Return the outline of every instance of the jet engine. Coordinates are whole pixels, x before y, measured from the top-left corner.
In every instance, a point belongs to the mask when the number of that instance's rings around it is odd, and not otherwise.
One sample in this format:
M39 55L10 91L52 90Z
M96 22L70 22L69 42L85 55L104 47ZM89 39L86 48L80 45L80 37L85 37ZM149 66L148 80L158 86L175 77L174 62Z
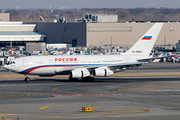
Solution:
M112 71L107 67L102 67L98 68L92 71L94 72L92 73L94 77L95 76L104 77L108 76L113 75L114 72Z
M82 69L78 69L72 70L69 76L71 78L82 78L89 77L91 75L89 71L85 68L80 68Z

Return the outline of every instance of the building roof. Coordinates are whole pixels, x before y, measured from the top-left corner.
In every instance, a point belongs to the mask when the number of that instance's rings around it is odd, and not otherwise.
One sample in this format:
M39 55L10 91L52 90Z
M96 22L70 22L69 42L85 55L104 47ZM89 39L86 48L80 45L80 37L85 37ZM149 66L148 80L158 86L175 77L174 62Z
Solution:
M46 37L46 35L38 32L0 32L0 41L44 41L44 37Z
M3 36L6 35L4 36L11 35L9 36L14 35L41 35L45 37L46 37L46 35L38 32L0 32L0 36Z
M0 25L22 25L24 23L22 22L0 22Z

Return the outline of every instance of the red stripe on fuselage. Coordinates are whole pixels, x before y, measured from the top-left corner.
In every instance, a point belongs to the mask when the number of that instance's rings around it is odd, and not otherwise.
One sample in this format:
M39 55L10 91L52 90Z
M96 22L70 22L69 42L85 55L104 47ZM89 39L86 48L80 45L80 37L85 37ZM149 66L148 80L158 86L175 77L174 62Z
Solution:
M58 66L54 65L56 66L41 66L33 68L25 72L24 74L27 74L34 70L41 68L48 67L70 67L79 66L83 66L81 65L70 65L66 66L68 65L64 66Z

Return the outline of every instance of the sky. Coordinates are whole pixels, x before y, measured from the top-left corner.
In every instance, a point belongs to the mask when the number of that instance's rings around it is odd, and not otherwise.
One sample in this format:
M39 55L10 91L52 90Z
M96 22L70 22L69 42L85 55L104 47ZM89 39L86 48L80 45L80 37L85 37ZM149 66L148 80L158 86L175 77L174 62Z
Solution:
M20 9L49 9L51 5L52 10L53 9L58 9L59 7L64 8L72 9L77 8L75 9L88 8L143 8L150 8L148 7L159 8L163 7L166 8L180 8L180 0L0 0L0 9L16 9L18 5L19 10Z

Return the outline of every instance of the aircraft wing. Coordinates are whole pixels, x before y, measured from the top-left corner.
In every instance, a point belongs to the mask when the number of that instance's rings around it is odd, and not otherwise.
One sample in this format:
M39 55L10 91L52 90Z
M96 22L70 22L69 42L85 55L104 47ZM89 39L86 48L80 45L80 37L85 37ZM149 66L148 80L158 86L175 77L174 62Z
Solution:
M138 67L142 65L143 63L144 62L138 63L140 62L135 62L131 63L127 63L115 64L108 65L107 67L112 70L121 69L125 68L126 69L134 67ZM115 72L116 72L116 71L115 70Z
M127 63L113 64L99 65L91 65L93 66L89 65L85 65L81 66L69 67L71 68L67 67L65 67L60 71L64 73L66 73L64 72L68 73L73 70L75 69L86 68L90 71L88 72L91 72L95 69L101 67L107 67L112 70L115 71L113 70L125 68L136 67L140 66L145 62L138 63L140 62L134 62L132 63Z

